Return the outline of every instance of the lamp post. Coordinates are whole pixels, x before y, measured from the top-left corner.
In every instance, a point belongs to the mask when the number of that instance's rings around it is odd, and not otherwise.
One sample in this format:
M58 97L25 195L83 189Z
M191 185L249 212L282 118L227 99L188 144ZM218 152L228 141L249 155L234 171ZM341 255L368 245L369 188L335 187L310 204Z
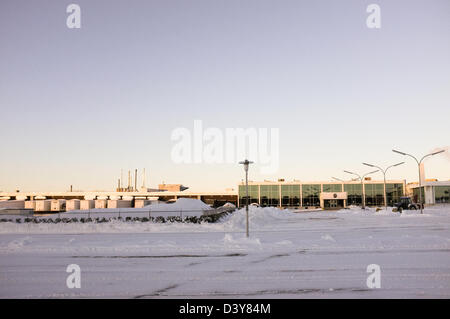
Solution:
M418 165L419 179L419 203L421 211L421 214L423 214L422 192L421 186L422 184L421 182L420 165L425 158L429 156L433 156L443 152L446 150L441 150L436 152L430 153L424 156L420 159L420 161L415 157L413 155L409 154L396 150L391 150L394 152L402 155L411 157L416 161Z
M249 235L249 219L248 208L249 204L248 187L248 174L249 164L251 164L254 162L248 161L247 159L244 161L238 163L244 165L244 167L246 178L246 236L248 239Z
M352 174L356 176L360 179L362 188L362 209L365 209L365 197L364 184L363 182L365 177L368 175L378 172L378 170L373 171L365 174L361 176L359 174L352 172L344 170L345 173Z
M389 168L398 166L403 164L406 162L402 162L389 166L385 169L384 170L380 167L368 163L364 163L362 164L370 167L377 168L383 173L384 177L384 198L385 210L387 210L387 203L386 186L386 173Z

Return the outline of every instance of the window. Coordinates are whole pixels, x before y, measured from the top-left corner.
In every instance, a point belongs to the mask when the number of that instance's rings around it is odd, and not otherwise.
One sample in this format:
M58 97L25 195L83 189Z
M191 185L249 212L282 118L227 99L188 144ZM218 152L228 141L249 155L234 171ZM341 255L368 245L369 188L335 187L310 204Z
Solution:
M344 184L344 191L347 192L347 205L362 205L362 186L359 182L359 184Z
M302 186L303 207L304 206L320 206L320 198L319 198L321 190L321 185L319 184L306 184Z
M264 207L265 206L278 206L280 202L279 193L279 185L261 185L260 188L260 193L261 201L260 205Z
M388 206L392 206L396 203L400 201L400 197L404 196L403 195L403 184L397 183L387 183L386 186L386 190L387 204Z
M449 203L450 201L449 192L450 194L450 186L436 186L434 187L435 199L435 203Z
M323 184L323 192L342 192L342 185L340 184Z
M366 205L371 206L380 206L384 205L384 184L379 183L381 184L365 184Z
M249 190L248 194L249 196L249 204L254 203L258 203L259 199L258 189L259 185L250 185L248 186ZM246 205L246 186L244 185L239 185L238 191L239 197L239 206L241 207Z
M417 187L413 189L413 202L418 203L419 203L419 196L420 192L419 187ZM422 191L422 198L421 202L424 203L425 203L425 199L424 198L425 196L424 187L421 187Z
M281 188L282 206L286 207L293 206L300 206L300 185L281 185Z

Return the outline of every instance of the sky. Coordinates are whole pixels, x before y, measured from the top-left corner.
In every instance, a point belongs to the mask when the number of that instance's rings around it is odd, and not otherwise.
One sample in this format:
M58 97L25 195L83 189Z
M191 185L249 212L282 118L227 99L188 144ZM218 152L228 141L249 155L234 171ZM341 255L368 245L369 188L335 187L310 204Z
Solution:
M449 181L450 109L450 0L419 1L411 0L384 1L216 0L159 0L155 1L45 0L37 1L1 0L0 8L0 191L47 191L84 190L113 190L122 171L146 168L147 187L155 187L160 183L180 183L198 191L219 191L235 187L244 177L243 167L236 163L177 163L171 156L176 143L171 136L179 127L194 132L194 121L201 121L203 126L223 133L228 128L279 129L278 168L269 174L263 173L257 157L249 172L249 180L277 180L329 181L332 177L351 179L343 170L365 173L372 170L361 163L368 162L384 167L405 160L404 165L389 170L388 179L417 180L417 163L391 151L397 149L420 157L434 150L447 147L447 152L425 160L426 177ZM81 8L81 28L68 28L66 7L73 2ZM380 6L381 28L368 28L366 7L374 3ZM382 174L374 174L373 179L382 179Z

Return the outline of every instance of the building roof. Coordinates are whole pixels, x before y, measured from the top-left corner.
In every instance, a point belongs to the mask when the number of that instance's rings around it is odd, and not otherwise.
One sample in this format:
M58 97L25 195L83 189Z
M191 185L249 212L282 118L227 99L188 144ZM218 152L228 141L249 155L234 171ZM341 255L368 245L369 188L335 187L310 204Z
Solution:
M343 181L345 182L337 181L302 181L298 180L288 181L270 181L267 180L263 181L249 181L248 184L251 185L282 185L315 184L338 184L336 185L345 184L361 184L361 181L357 180L358 181ZM382 180L364 180L365 185L366 184L372 184L370 183L377 184L382 184L385 182ZM406 181L402 180L386 180L386 183L397 183L402 184ZM242 181L239 185L245 185L245 182Z
M450 186L450 181L425 181L427 182L422 182L422 187L425 186ZM418 188L418 183L413 184L415 185L409 185L410 188Z

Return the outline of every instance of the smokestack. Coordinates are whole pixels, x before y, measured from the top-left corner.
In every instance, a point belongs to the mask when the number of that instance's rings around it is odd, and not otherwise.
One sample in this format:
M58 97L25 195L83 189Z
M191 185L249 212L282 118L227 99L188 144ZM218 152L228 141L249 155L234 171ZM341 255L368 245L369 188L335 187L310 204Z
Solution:
M120 191L121 186L121 182L119 177L118 182L118 187L117 191Z
M146 175L145 171L145 167L143 170L143 182L142 187L145 188L146 188L145 182L146 180L145 181L146 178L145 173Z
M128 174L128 188L127 186L128 190L129 191L131 187L131 172L129 169Z
M134 191L137 191L137 169L135 169L135 184Z
M71 184L70 187L70 192L72 192L73 188Z
M120 178L120 182L122 188L123 186L123 169L121 169Z

